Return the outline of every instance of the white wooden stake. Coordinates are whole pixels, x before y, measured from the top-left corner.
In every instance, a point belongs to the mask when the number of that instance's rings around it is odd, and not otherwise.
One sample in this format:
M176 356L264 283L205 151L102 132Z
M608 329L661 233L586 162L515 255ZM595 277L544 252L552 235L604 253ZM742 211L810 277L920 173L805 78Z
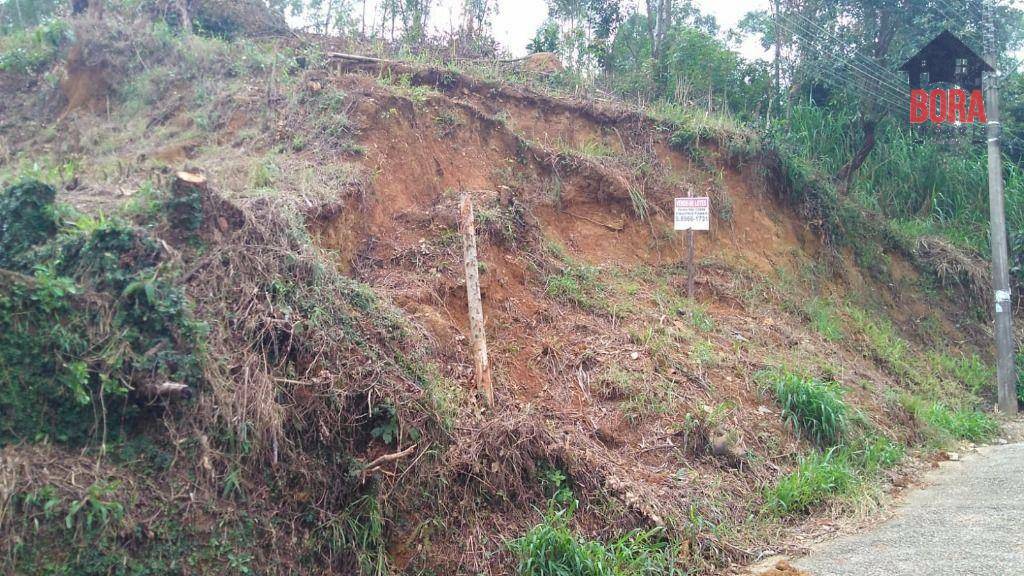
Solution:
M484 398L488 407L494 407L494 395L489 365L483 313L480 293L479 274L474 221L474 212L471 198L468 192L463 191L460 204L461 230L463 241L466 284L469 318L474 360L474 372L477 389Z

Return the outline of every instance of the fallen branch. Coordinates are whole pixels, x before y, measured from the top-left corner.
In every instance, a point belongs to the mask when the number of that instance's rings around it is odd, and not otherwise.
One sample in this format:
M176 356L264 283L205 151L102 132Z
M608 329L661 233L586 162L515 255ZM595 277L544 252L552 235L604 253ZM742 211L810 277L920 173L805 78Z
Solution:
M392 64L396 61L354 54L341 53L328 53L326 57L361 62L366 62L388 64Z
M138 387L135 391L141 400L152 402L158 400L165 400L172 401L187 400L192 397L192 389L187 385L170 381L157 384L145 384Z
M365 482L368 477L382 468L383 465L405 457L412 453L418 445L414 444L401 451L380 456L369 463L365 466L360 475L360 483Z

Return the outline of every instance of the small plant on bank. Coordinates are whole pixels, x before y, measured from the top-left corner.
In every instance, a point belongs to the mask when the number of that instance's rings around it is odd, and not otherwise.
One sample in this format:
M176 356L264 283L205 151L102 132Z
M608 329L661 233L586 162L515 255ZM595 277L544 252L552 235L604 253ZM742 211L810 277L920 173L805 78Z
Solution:
M587 540L574 534L568 525L573 511L567 509L547 512L543 521L529 530L524 536L510 542L508 546L518 559L517 572L522 576L630 576L679 575L687 573L677 565L681 546L666 539L661 528L646 530L635 530L607 544L594 540Z
M801 458L797 467L794 471L780 478L778 482L765 490L765 508L778 516L805 512L814 506L822 503L829 499L849 492L857 484L857 477L846 453L836 447L826 452L814 452Z
M760 371L756 377L762 384L768 386L775 395L782 409L782 418L799 433L819 446L823 447L834 446L842 439L847 427L847 407L842 398L841 390L836 383L823 381L804 375L782 369Z
M981 412L963 409L953 409L941 403L937 402L916 414L929 425L946 433L954 439L976 442L989 440L997 434L999 427L997 422L991 417Z
M882 435L874 434L868 434L853 441L845 449L850 461L861 471L871 474L896 466L905 457L905 450L903 446Z
M843 336L840 318L836 315L834 308L829 301L819 298L815 298L807 303L805 310L813 329L828 341L833 342L841 340Z

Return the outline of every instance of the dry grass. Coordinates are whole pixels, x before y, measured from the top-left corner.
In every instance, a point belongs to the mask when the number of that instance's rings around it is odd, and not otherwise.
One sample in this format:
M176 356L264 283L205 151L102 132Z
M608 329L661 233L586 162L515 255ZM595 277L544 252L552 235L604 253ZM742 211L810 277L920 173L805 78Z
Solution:
M928 269L934 272L944 286L962 292L971 304L985 301L991 293L991 280L986 262L978 256L969 253L938 237L923 236L917 239L913 252L914 257Z

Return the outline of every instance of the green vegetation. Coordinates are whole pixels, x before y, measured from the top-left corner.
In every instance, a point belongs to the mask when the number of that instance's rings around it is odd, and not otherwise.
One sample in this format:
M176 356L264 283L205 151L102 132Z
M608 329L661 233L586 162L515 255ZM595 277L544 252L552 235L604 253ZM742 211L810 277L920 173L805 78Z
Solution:
M0 138L0 182L25 172L72 195L143 184L129 222L54 206L54 188L26 180L0 195L0 445L24 457L59 458L82 481L39 485L24 477L0 507L0 554L15 574L255 574L286 558L285 569L385 575L399 569L393 554L435 558L502 514L547 499L550 507L539 524L507 544L521 575L642 575L686 573L681 564L727 550L728 542L687 537L685 510L664 516L668 529L593 534L588 527L636 519L597 489L577 522L572 473L588 474L573 455L550 446L579 446L575 430L558 439L550 432L550 408L512 405L486 428L468 400L456 348L408 323L369 287L339 272L335 255L321 254L305 224L379 200L338 161L364 152L353 140L358 126L413 128L426 137L478 136L485 152L470 167L474 187L500 145L520 147L491 183L514 192L510 204L478 206L477 230L540 274L545 296L594 314L599 333L582 352L548 331L537 332L539 375L565 371L573 402L608 401L599 413L625 419L642 439L679 429L688 449L653 443L644 457L706 479L693 495L689 525L726 525L759 504L757 495L718 490L752 469L760 483L780 459L779 438L748 434L739 472L706 455L708 432L748 431L749 405L734 411L720 400L763 349L781 342L766 330L745 330L725 300L748 288L736 269L715 269L716 314L660 284L648 307L649 287L678 272L661 251L666 235L658 229L667 187L706 187L723 224L731 220L726 181L762 177L827 244L812 273L799 278L820 294L830 289L818 268L845 273L845 254L897 290L922 287L900 273L923 236L943 236L969 257L985 249L984 162L965 134L910 132L895 118L876 117L878 102L821 75L828 57L794 37L781 87L763 63L747 63L728 50L720 30L691 5L676 2L664 38L655 35L657 14L623 13L615 2L550 3L551 17L532 47L561 53L569 70L539 80L494 62L485 91L456 78L456 64L495 53L485 6L466 4L469 27L439 44L421 26L431 2L409 3L389 35L371 28L372 49L444 68L383 67L377 79L335 76L337 68L370 70L375 63L343 63L316 46L245 37L244 21L193 10L196 34L186 34L173 10L157 18L146 2L107 3L108 18L69 20L54 15L55 0L0 7L0 79L10 79L11 132ZM872 382L848 397L836 379L870 377L871 367L830 360L811 375L781 368L760 372L756 378L778 401L785 423L815 446L762 493L765 510L778 516L808 512L825 503L856 498L909 449L884 434L927 439L928 446L993 438L998 423L974 409L991 390L992 369L966 345L949 348L940 330L926 353L883 313L821 298L786 305L828 342L857 349L896 378L882 382L915 418L875 427L853 402L873 396ZM630 197L616 206L651 225L653 264L636 273L579 261L551 242L535 255L537 224L527 203L549 181L558 209L578 199L588 161L559 174L565 164L526 153L524 136L490 141L481 124L527 130L519 105L538 104L537 122L590 135L554 147L623 172ZM205 195L168 196L155 189L180 164L179 145L188 161L255 203L222 201L245 217L226 224L204 213ZM62 109L59 79L71 46L102 57L107 114ZM851 54L871 47L847 21L878 21L883 6L811 1L804 12L844 37L836 46ZM649 119L599 103L562 111L531 91L517 104L497 84L529 81L537 90L627 95ZM490 320L508 340L496 346L495 379L500 390L532 389L533 382L517 382L526 347L499 312ZM334 3L270 2L324 33L356 30L352 7ZM1024 178L1018 165L1007 164L1007 199L1020 280L1024 275ZM134 394L150 382L188 383L202 395L199 402L140 407ZM455 233L448 227L441 246L427 244L415 260L446 283ZM927 35L896 17L891 58ZM53 123L22 123L37 110L74 124L74 139L64 143ZM877 119L865 163L845 173L864 141L861 129ZM771 40L771 21L754 12L740 26ZM472 553L502 555L500 534L486 533ZM693 161L669 174L664 143ZM375 159L393 158L376 132L367 136ZM1008 16L999 20L1009 47L1019 35ZM358 250L359 268L392 265ZM183 510L174 497L187 492L201 495ZM637 349L634 365L613 360ZM453 512L465 522L444 524Z
M909 355L909 344L899 334L891 322L881 316L853 306L848 306L846 310L852 325L863 337L869 353L877 360L883 363L897 376L903 377L909 375L911 371Z
M936 446L947 446L957 440L965 440L973 442L980 442L993 439L999 430L998 423L989 415L968 408L953 408L939 401L927 401L914 397L905 397L904 404L910 411L926 428L926 434Z
M853 439L845 449L851 463L858 469L869 474L894 467L904 458L906 450L902 445L882 435L869 433Z
M944 372L957 383L962 385L966 390L973 394L978 395L991 391L995 378L995 369L975 354L952 356L948 354L932 353L928 355L927 361L940 371Z
M808 317L814 330L827 340L833 342L843 339L842 320L837 314L834 305L827 300L819 298L812 298L806 305L805 310Z
M44 71L56 61L61 47L68 37L68 23L62 20L53 20L36 28L17 31L7 35L0 35L0 71L6 71L24 74L36 73Z
M13 269L25 267L25 262L20 261L27 256L29 249L46 241L56 234L59 222L54 206L55 190L51 187L36 181L26 180L5 190L0 198L0 214L3 218L0 222L0 267Z
M60 489L53 485L43 485L15 496L8 512L14 516L7 521L19 523L20 532L28 537L17 546L11 567L19 574L66 574L71 575L120 574L131 576L188 572L244 575L254 573L252 566L256 544L254 522L246 517L225 517L208 531L180 522L185 509L173 505L149 511L153 520L146 524L146 537L137 539L130 551L119 541L124 533L132 533L128 516L136 505L137 495L128 496L124 486L113 480L100 479L84 488L80 496L69 497L61 495Z
M833 498L847 494L857 485L858 479L846 453L835 447L823 453L815 452L800 458L796 470L780 478L776 483L765 490L765 505L768 510L778 515L784 515L805 512L814 506Z
M915 137L904 123L886 120L877 129L877 145L851 184L849 192L859 209L879 212L892 219L905 222L917 218L917 232L938 233L960 246L987 253L987 204L984 196L971 191L986 189L987 167L984 155L971 152L968 142L953 144ZM828 107L798 106L791 110L783 137L790 145L789 152L814 161L820 171L834 175L855 153L860 143L845 127L855 123L856 110L837 106ZM1024 229L1024 221L1016 205L1024 201L1024 176L1016 165L1010 164L1007 171L1006 190L1011 231ZM925 224L920 221L920 214L929 214Z
M902 446L883 436L875 434L864 434L852 440L849 444L832 447L826 451L815 451L800 457L795 470L783 476L764 490L765 509L771 513L780 516L804 513L821 504L846 497L853 497L869 483L882 471L893 467L903 459L905 451Z
M607 288L600 278L601 270L594 266L577 261L568 254L562 246L549 241L546 247L547 251L559 261L557 271L547 276L546 281L546 291L549 296L567 302L573 303L586 310L607 310L608 306L606 296Z
M570 509L547 512L543 522L530 529L524 536L509 543L509 547L518 559L517 572L522 576L662 576L687 573L677 565L680 554L678 546L665 539L662 529L635 530L607 544L578 537L568 528L572 513Z
M841 441L848 428L847 415L847 407L842 398L841 388L834 382L826 382L781 368L759 372L756 376L761 384L771 389L781 406L783 419L799 433L819 446L824 447L834 446Z
M0 443L42 439L79 444L117 430L137 409L126 399L129 391L147 379L160 378L197 386L202 382L202 344L205 326L192 318L187 298L170 281L170 272L162 265L163 247L144 233L120 220L82 217L55 233L53 191L44 185L28 182L8 188L0 199L0 218L4 223L4 262L20 263L0 278L0 356L0 414L4 414ZM38 226L35 236L27 233L19 241L6 234ZM46 245L29 246L54 233ZM108 339L117 334L116 345Z

